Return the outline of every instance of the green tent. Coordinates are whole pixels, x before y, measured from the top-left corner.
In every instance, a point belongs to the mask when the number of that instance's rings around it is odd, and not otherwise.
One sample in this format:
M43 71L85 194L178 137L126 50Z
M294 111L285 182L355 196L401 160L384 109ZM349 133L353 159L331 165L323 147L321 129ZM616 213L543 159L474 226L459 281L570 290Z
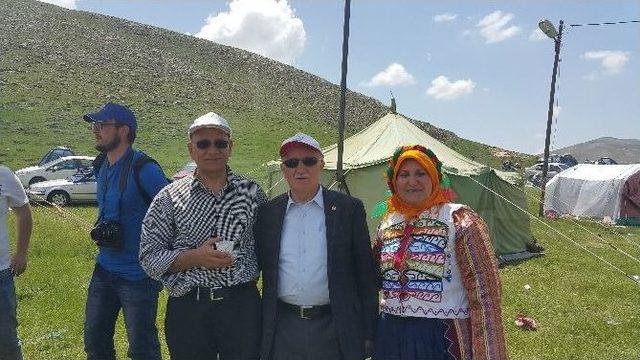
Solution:
M463 156L432 137L399 114L389 113L368 127L344 141L343 165L347 184L350 194L362 200L369 214L375 206L388 196L384 174L393 153L399 145L420 144L431 149L443 163L443 170L451 180L453 190L458 194L457 202L469 205L483 217L489 226L497 255L527 253L527 244L532 244L533 240L529 227L529 218L509 202L526 209L525 197L520 179L518 174L498 171L471 160ZM278 161L272 161L268 167L268 196L275 196L287 190L287 184L282 178ZM322 182L327 186L335 188L334 176L337 163L337 143L324 149L325 165ZM373 236L380 219L369 218L369 229ZM481 184L503 196L507 201L487 190Z

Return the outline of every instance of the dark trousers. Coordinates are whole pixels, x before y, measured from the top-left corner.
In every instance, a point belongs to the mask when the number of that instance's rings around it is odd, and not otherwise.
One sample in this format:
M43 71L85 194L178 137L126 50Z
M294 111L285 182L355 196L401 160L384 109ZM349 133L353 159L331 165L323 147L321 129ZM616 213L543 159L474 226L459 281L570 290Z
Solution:
M168 300L165 321L165 332L167 343L172 360L214 360L218 359L223 360L257 360L259 356L259 349L261 333L261 301L255 281L233 287L225 288L211 292L209 288L197 288L182 297L170 297Z
M279 305L274 341L271 356L271 360L338 360L342 359L337 331L334 326L331 313L328 313L320 317L312 319L303 319L293 311L283 308Z
M17 306L13 275L9 269L0 271L0 360L22 360L21 348L16 329L17 328L16 309Z
M155 360L161 358L161 354L156 325L157 306L158 294L162 287L160 283L149 278L135 281L126 280L111 273L96 264L89 287L85 313L84 334L85 351L89 360L116 360L114 342L115 322L122 307L129 345L128 357L137 360Z

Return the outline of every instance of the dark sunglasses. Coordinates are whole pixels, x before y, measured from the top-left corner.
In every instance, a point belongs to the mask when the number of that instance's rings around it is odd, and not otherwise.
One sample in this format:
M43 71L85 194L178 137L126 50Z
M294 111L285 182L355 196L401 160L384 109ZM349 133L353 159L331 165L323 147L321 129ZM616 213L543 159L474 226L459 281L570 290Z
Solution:
M291 169L298 167L298 166L301 161L303 165L307 167L312 167L316 165L318 163L319 159L315 157L305 157L301 159L295 158L291 158L284 161L283 162L284 165L288 168L293 168Z
M220 139L212 141L208 139L204 139L196 142L195 144L198 149L204 150L209 148L213 145L215 148L220 149L224 149L228 148L229 144L229 141Z

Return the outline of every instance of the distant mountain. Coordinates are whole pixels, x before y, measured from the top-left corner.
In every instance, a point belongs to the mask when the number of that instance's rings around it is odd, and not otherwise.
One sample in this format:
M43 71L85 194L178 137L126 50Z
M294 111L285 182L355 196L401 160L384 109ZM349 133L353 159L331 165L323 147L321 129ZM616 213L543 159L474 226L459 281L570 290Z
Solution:
M620 164L640 163L640 139L621 139L609 137L603 137L597 139L556 150L552 153L561 154L570 153L581 163L587 159L592 161L604 157L610 157Z

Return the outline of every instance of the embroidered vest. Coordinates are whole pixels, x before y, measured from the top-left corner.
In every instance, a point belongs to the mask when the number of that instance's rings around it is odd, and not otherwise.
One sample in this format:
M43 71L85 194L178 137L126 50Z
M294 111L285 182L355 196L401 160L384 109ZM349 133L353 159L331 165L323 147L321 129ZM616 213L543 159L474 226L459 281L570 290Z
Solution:
M378 229L378 239L380 250L380 269L383 281L382 285L384 302L380 309L386 313L402 316L455 319L469 318L469 307L466 291L463 287L455 253L455 229L451 213L463 206L458 204L444 204L420 213L417 218L405 227L405 218L399 213L391 213L384 218Z

